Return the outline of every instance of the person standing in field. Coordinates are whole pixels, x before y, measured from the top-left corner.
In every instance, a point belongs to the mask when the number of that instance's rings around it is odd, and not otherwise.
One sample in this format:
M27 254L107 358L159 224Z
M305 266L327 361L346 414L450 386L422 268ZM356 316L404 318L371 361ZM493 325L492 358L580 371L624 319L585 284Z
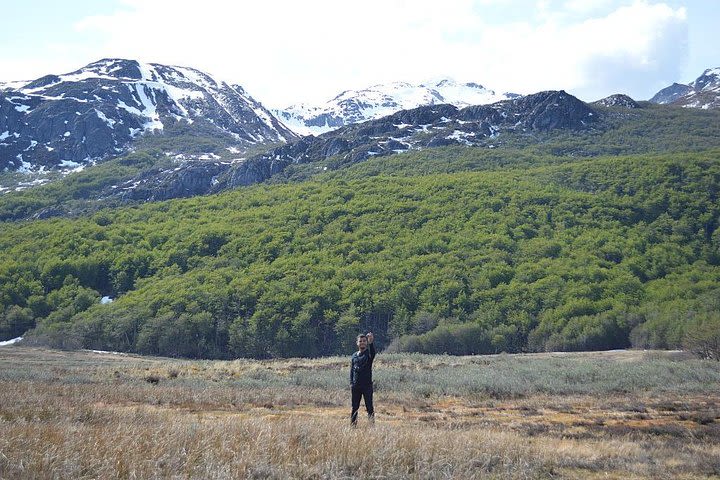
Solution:
M360 406L361 397L364 397L365 405L370 422L374 423L373 389L372 374L372 364L376 354L373 334L369 332L370 333L358 335L356 342L359 350L353 353L351 359L350 382L352 397L351 425L356 427L358 411Z

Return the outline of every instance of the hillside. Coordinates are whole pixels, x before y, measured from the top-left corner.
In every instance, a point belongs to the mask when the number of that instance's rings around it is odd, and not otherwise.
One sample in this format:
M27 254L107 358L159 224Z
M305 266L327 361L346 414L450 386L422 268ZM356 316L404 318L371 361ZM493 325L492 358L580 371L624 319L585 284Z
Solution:
M257 146L255 156L246 151L246 156L228 160L216 154L195 159L168 155L169 146L180 144L184 152L196 150L189 147L198 140L215 145L222 143L211 130L199 131L198 127L177 123L166 133L144 136L136 146L148 145L151 150L135 150L117 161L107 163L142 164L139 168L118 170L116 166L101 165L100 172L94 171L82 174L91 188L76 189L78 176L68 179L69 189L54 185L25 194L8 196L6 208L0 207L0 220L13 220L30 217L39 218L72 213L76 205L68 200L88 199L88 208L97 208L98 203L108 205L185 197L222 191L265 181L294 165L321 167L319 163L332 158L337 160L337 169L372 158L447 145L481 146L494 149L496 144L504 144L506 136L518 135L522 137L568 130L578 132L601 122L596 111L566 92L549 91L484 106L473 106L459 109L451 105L433 105L404 110L383 118L357 125L351 125L318 137L309 136L275 148ZM183 141L182 132L194 136L193 141ZM138 163L138 154L147 153ZM62 190L73 192L62 196Z
M474 353L621 348L629 345L675 347L708 322L716 322L720 287L720 242L719 231L720 149L664 154L581 157L541 154L542 144L516 151L445 147L374 159L295 183L251 186L217 195L102 211L88 217L5 224L0 235L0 297L3 307L0 338L11 338L36 325L25 339L49 345L94 348L191 357L257 357L329 355L349 349L356 331L373 329L382 347L427 352ZM116 299L110 304L99 304L102 295Z
M469 107L460 110L450 105L423 107L357 125L351 125L317 137L308 137L277 148L258 147L239 160L229 153L227 139L213 130L179 122L167 125L162 134L146 135L138 139L132 152L43 185L30 188L31 178L25 179L22 191L8 191L0 197L0 221L86 214L102 208L213 193L265 181L273 182L300 181L329 172L354 176L393 170L406 175L419 172L481 170L499 168L522 159L528 166L539 165L547 160L556 163L603 155L697 151L720 146L720 111L688 109L633 102L628 96L619 103L617 97L588 105L563 92L544 92L539 94L482 107ZM476 148L486 150L485 154L473 154L458 162L456 153L447 161L429 165L427 158L442 158L422 153L443 145L457 147L445 151L462 152ZM191 157L210 152L207 158L174 158L167 151L184 151ZM420 155L408 157L397 153L410 151ZM367 163L367 167L347 169L357 163ZM481 158L480 163L466 163L468 158ZM17 174L8 183L18 183ZM35 181L48 181L47 175ZM621 105L607 108L604 104Z

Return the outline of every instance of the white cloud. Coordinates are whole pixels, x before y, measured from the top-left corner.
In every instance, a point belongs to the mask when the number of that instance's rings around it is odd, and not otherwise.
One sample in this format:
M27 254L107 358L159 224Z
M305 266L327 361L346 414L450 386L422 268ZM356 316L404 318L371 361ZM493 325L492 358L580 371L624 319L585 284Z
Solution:
M84 33L97 32L100 39L93 47L96 58L114 56L192 66L240 84L260 100L277 107L298 100L317 102L328 99L344 89L359 88L378 82L398 80L417 81L431 77L449 76L466 81L475 81L499 90L529 93L545 89L565 89L590 101L619 90L644 99L656 91L648 83L678 78L687 49L686 11L655 2L606 0L551 2L526 2L530 13L523 19L505 12L508 2L460 0L439 4L436 0L294 1L270 0L245 2L168 0L122 0L122 7L112 15L86 17L75 26Z
M585 14L595 12L601 9L611 7L615 2L612 0L567 0L563 6L564 10L575 13Z
M512 24L484 25L473 42L455 46L452 53L445 57L444 66L493 86L521 93L529 93L545 89L565 89L590 101L615 92L624 92L645 99L657 90L657 82L664 83L669 79L677 79L687 52L687 34L686 15L683 8L675 10L663 4L652 5L645 2L636 2L616 9L604 16L567 21L565 10L542 15L542 22L521 21ZM463 63L461 58L472 59Z

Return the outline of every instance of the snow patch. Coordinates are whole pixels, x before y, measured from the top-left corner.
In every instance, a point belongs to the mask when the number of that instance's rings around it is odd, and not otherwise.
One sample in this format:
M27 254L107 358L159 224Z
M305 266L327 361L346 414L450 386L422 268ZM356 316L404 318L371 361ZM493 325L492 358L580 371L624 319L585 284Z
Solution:
M114 129L114 125L116 121L107 117L104 113L97 109L95 109L96 114L100 120L104 121L111 129Z
M67 160L62 160L59 165L60 167L75 168L81 166L81 164L73 161Z
M15 158L21 162L21 166L16 170L20 173L30 173L33 171L32 168L32 164L28 162L24 161L22 154L18 154Z
M125 104L125 102L121 100L118 100L117 108L121 108L134 115L141 116L143 116L143 113L138 109Z
M27 80L23 80L21 81L0 82L0 91L5 90L21 90L23 86L31 82Z
M163 130L164 127L159 118L159 114L157 113L156 104L155 90L145 85L137 83L139 84L135 84L135 89L144 108L143 114L148 120L143 126L144 130ZM152 96L152 101L146 91L146 88Z
M208 89L215 89L221 85L221 82L197 70L187 67L181 67L175 66L172 68L182 75L185 81L196 84ZM178 78L176 74L174 78Z
M475 137L475 133L470 131L470 133L458 130L454 130L452 134L446 137L446 139L454 140L460 143L465 143L463 144L470 146L474 144L468 140L468 137Z
M20 182L14 191L21 191L31 187L43 185L49 182L50 180L46 178L41 178L28 182ZM39 173L43 173L42 168L39 171ZM25 172L28 173L35 173L33 172Z
M141 75L142 80L150 82L155 81L158 77L157 73L152 65L144 63L139 63L138 65Z
M114 351L93 350L92 350L87 350L87 351L98 354L103 354L122 355L127 355L126 353Z
M16 337L16 338L5 341L0 341L0 346L5 346L12 345L19 342L23 339L22 335L21 337Z

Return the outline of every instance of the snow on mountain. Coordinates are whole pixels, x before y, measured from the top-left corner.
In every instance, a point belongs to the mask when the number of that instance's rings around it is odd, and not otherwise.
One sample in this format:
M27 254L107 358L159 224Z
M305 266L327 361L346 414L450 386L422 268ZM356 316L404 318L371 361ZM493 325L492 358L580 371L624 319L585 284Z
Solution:
M26 81L13 81L11 82L0 82L0 92L7 90L16 90L20 88L26 84L30 82Z
M703 74L694 81L690 85L694 90L699 92L706 91L711 91L716 92L720 91L720 67L705 70Z
M293 140L297 137L238 85L231 85L193 68L140 63L134 60L104 59L64 75L48 75L29 82L9 82L0 86L0 169L24 171L58 167L64 163L82 164L125 150L138 135L153 131L163 131L167 122L182 121L189 123L201 121L233 137L241 147L281 143Z
M687 85L675 83L672 85L661 90L649 100L651 102L661 104L670 104L690 108L711 109L720 108L720 67L704 70L706 71L694 81Z
M597 101L590 104L593 105L597 105L607 107L618 107L631 109L640 108L639 104L629 96L622 94L614 94Z
M302 104L294 105L282 110L273 110L274 114L279 118L291 129L301 135L318 135L341 127L345 125L362 122L387 116L401 110L405 110L427 105L450 104L460 108L471 105L488 104L519 96L510 93L499 94L475 83L459 83L449 79L444 79L437 81L414 84L403 82L376 85L362 90L348 90L322 105L316 106Z

